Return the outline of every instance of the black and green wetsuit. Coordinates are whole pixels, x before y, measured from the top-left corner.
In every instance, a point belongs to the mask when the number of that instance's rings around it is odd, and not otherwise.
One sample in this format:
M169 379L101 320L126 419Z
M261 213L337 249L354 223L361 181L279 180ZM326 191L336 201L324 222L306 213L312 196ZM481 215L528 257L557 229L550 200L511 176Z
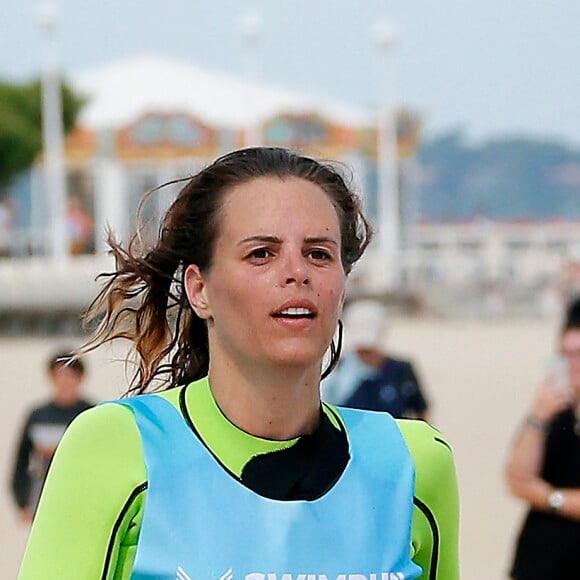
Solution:
M68 430L55 457L31 534L19 576L21 580L37 578L63 580L86 578L123 580L130 578L147 494L147 476L140 437L131 410L114 404L105 404L82 414ZM227 471L260 494L281 499L311 499L321 496L337 478L348 460L348 447L339 414L331 407L323 406L323 418L317 433L287 441L272 441L258 438L241 431L226 419L217 406L206 379L184 387L169 390L159 394L178 408L195 433ZM417 421L398 421L415 464L416 476L411 552L413 560L423 568L423 579L455 580L459 577L457 548L458 506L455 472L451 453L440 433L425 423Z

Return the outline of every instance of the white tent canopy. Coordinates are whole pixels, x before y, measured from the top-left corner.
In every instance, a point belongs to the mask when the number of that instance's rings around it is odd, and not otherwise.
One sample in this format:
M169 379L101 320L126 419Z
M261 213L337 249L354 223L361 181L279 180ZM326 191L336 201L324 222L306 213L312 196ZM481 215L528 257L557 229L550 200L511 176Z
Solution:
M154 112L175 112L186 113L211 125L238 128L261 122L283 113L307 114L312 113L346 126L358 127L372 124L372 114L364 108L342 103L323 97L299 94L248 81L241 78L214 71L209 71L190 64L153 56L137 56L121 60L72 77L72 85L89 99L81 115L80 122L84 127L95 130L125 126L144 114Z

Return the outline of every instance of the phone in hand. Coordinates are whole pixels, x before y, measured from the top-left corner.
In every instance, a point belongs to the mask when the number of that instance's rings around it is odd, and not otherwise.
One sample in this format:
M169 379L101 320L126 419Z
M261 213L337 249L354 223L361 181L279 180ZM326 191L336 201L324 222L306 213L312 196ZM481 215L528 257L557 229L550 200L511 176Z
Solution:
M569 390L570 384L569 368L567 359L560 355L554 355L549 361L547 365L546 380L548 385L555 389Z

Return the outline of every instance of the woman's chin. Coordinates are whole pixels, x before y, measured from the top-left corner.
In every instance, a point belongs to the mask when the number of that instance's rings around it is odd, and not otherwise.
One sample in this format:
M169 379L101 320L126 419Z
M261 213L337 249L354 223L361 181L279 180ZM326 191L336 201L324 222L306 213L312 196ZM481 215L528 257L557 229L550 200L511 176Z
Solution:
M319 370L321 366L322 355L318 352L307 352L300 350L292 350L274 354L271 358L272 363L284 370L293 371L307 371L314 368Z

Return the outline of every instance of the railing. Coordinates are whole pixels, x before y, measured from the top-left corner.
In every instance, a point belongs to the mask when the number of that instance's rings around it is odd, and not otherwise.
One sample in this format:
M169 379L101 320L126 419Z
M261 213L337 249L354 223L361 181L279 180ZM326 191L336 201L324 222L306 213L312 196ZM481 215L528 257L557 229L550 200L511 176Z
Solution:
M81 321L82 315L98 290L99 284L95 279L100 273L112 270L112 259L104 255L75 256L59 262L43 257L7 258L0 260L0 335L77 335L86 331Z

